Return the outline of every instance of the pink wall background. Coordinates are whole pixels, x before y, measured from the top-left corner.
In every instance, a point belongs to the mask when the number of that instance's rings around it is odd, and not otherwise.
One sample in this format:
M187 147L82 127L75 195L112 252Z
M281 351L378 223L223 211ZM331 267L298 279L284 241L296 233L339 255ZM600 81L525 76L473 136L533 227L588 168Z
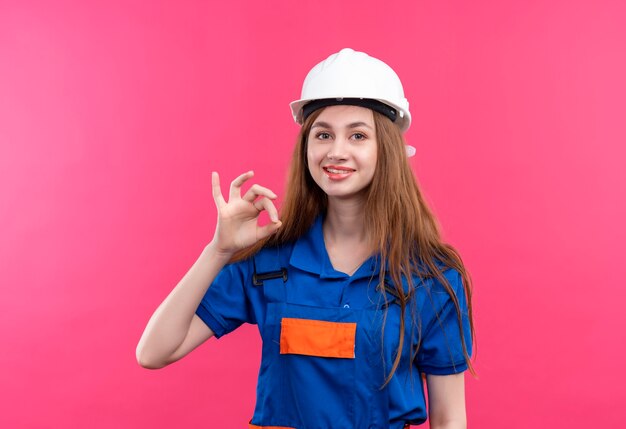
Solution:
M302 79L311 66L344 46L362 50L391 63L403 80L415 122L406 137L418 149L412 163L449 239L462 253L474 277L479 379L467 378L469 425L478 428L625 427L626 421L623 363L625 359L624 254L626 207L626 103L626 7L623 1L401 1L392 3L353 1L200 2L135 1L2 1L0 11L0 428L156 428L177 427L244 428L252 413L260 348L255 327L249 326L222 340L208 342L183 361L155 373L136 365L133 349L151 313L186 271L212 235L215 213L210 193L210 171L219 170L226 182L240 172L254 167L258 181L281 193L297 126L292 123L287 103L298 97Z

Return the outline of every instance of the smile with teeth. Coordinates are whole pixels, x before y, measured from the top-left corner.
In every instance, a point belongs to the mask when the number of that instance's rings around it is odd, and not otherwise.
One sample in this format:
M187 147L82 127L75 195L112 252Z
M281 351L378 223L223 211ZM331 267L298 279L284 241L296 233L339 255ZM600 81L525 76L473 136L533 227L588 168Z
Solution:
M347 174L352 172L356 170L350 169L339 168L329 167L324 167L324 170L330 173L337 174Z
M326 175L330 180L335 181L339 181L348 178L357 170L350 168L342 166L330 165L328 166L324 166L323 169Z

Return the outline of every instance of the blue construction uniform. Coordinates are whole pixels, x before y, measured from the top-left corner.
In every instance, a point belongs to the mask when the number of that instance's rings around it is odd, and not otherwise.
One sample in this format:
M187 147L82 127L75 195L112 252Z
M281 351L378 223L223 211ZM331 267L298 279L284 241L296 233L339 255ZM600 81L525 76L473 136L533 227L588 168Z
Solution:
M401 363L390 382L384 389L380 389L393 363L398 343L400 308L388 292L386 298L378 286L379 258L372 256L351 276L334 270L324 246L321 215L308 232L293 244L261 250L254 258L228 265L219 273L197 309L197 314L219 338L245 323L257 324L263 341L262 359L257 388L257 401L250 427L274 427L302 429L325 429L402 428L406 425L423 423L427 416L421 373L443 375L458 373L467 369L462 349L456 312L450 296L436 279L428 279L421 283L417 277L413 279L417 286L414 304L407 304L405 338ZM462 310L464 335L469 354L472 348L466 301L460 274L455 269L447 269L444 274L455 292ZM280 275L264 281L254 277L255 273L278 272L285 268L286 280ZM412 366L407 363L418 342L420 349ZM422 329L411 329L413 318Z

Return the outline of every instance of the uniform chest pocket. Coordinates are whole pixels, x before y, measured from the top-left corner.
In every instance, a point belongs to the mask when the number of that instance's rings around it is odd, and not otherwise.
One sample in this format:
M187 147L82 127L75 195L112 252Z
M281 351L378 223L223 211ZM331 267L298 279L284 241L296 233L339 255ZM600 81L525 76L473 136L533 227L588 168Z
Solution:
M362 312L341 308L323 308L281 303L269 303L263 345L262 383L260 378L257 415L268 416L263 421L264 425L314 428L353 429L360 426L355 422L357 404L364 402L357 393L357 379L369 382L368 378L357 376L357 372L367 374L371 372L366 369L369 359L369 336L364 331L368 325Z
M355 359L356 323L351 322L334 322L308 319L284 317L281 321L280 346L280 354L293 354L332 358L342 358Z

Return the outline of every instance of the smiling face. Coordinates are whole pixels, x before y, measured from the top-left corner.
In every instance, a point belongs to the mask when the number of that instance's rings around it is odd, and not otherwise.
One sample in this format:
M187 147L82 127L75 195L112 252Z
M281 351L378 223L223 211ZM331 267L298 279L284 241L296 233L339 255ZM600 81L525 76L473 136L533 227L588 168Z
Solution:
M363 107L344 105L328 106L321 112L312 125L307 139L307 161L310 174L319 187L327 194L330 200L334 198L340 199L363 198L364 192L372 181L377 163L377 151L376 130L372 110Z

